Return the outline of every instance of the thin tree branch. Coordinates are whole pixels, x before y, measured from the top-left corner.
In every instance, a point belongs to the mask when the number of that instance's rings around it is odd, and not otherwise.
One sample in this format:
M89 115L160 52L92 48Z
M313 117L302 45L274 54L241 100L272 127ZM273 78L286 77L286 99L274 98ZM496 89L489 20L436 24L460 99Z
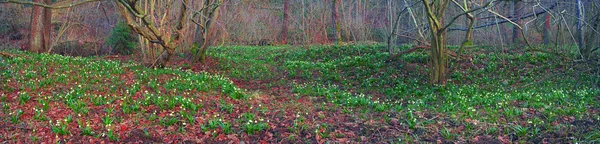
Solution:
M104 1L102 0L87 0L75 3L70 4L68 5L54 6L41 3L28 1L14 0L0 0L0 3L7 3L24 4L28 4L36 6L38 6L46 8L55 9L59 9L70 8L75 6L80 5L91 2L100 1Z
M448 23L441 29L438 31L444 31L453 24L455 20L459 18L460 16L469 14L475 11L477 11L481 9L487 8L489 6L494 2L496 1L494 0L491 1L487 3L483 6L469 10L462 13L458 15L457 15Z
M430 3L429 0L422 0L425 6L428 17L428 18L431 22L430 26L437 25L439 25L440 22L437 19L435 15L432 11L432 9L430 5L428 4Z
M414 40L418 42L426 45L430 45L430 44L424 41L417 39L419 38L410 37L412 36L402 35L397 33L393 33L397 36L402 37Z
M130 13L136 17L141 18L143 19L145 16L144 14L138 13L139 12L135 10L124 0L119 0L118 2L122 3L122 4Z
M518 24L498 13L489 9L487 11L498 16L499 17L508 21L520 30L522 35L523 35L523 38L525 42L530 49L535 49L530 43L526 37L525 36L525 32L523 28Z
M512 24L518 28L522 30L524 29L518 24L512 20L507 18L504 16L494 11L488 9L487 11L495 15L496 15L501 18L506 20L508 22Z
M508 17L504 17L505 20L501 21L498 21L481 25L477 26L474 27L474 29L484 28L486 27L493 26L499 24L500 24L517 20L524 19L531 17L549 12L548 10L541 10L541 11L524 16L523 15L520 19ZM469 29L465 28L449 28L448 31L455 31L457 30L462 31L466 31ZM553 5L550 7L546 9L552 9L557 5Z

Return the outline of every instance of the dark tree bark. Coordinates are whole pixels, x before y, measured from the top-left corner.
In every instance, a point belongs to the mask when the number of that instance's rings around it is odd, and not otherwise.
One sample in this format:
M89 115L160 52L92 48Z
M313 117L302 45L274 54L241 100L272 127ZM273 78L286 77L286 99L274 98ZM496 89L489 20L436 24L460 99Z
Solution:
M30 30L29 37L26 48L22 48L24 47L23 45L21 49L26 49L33 52L40 53L46 52L51 46L52 22L51 24L52 14L52 9L59 9L68 8L95 1L101 1L99 0L86 0L73 3L66 5L52 6L52 0L34 0L30 1L20 0L0 0L0 3L6 3L25 4L33 6L30 24Z
M513 13L513 17L516 17L516 21L515 21L518 25L522 25L522 21L521 18L523 14L523 2L521 1L514 1ZM513 26L513 33L512 31L513 36L512 39L513 43L518 43L518 40L521 39L522 35L520 31L520 29L515 26L514 28Z
M289 4L290 0L284 0L283 13L283 23L281 35L282 35L282 44L287 44L288 34L289 16Z
M42 53L49 48L50 41L51 19L51 8L44 8L40 6L33 6L32 10L30 34L29 43L28 47L30 51L38 53ZM50 4L51 0L34 0L33 2L48 4Z
M52 41L51 43L52 26L52 21L51 23L52 15L52 9L50 8L44 8L43 25L44 25L43 32L43 36L44 46L42 50L44 50L41 52L44 52L50 48ZM45 4L51 5L52 4L52 0L44 0Z
M550 32L549 32L551 27L550 24L550 18L551 18L550 14L546 14L545 17L543 32L543 43L545 44L549 44L550 42Z

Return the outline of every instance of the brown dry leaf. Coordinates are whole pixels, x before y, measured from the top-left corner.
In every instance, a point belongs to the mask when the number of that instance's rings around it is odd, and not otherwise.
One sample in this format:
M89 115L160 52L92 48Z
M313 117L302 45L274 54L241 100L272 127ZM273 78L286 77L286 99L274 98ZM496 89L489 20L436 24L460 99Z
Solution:
M347 143L348 141L348 139L346 138L338 138L335 140L341 143Z
M265 140L272 140L273 136L274 135L270 132L266 132L265 134L266 136L262 138Z
M239 143L240 141L238 138L236 134L231 134L226 136L230 141L231 139L231 142L235 143Z
M358 127L358 124L356 123L350 122L346 122L348 123L344 123L344 125L352 127Z
M320 135L316 134L315 137L316 141L320 143L321 138Z
M512 142L510 140L503 136L498 136L498 140L504 144L509 144Z
M462 126L459 126L456 130L455 128L455 132L459 133L463 131L464 130L464 126L460 125Z
M224 138L226 138L224 134L220 134L217 136L217 140L222 141L226 139Z
M376 122L375 121L371 119L371 120L368 121L363 124L369 125L373 125L371 126L376 125Z

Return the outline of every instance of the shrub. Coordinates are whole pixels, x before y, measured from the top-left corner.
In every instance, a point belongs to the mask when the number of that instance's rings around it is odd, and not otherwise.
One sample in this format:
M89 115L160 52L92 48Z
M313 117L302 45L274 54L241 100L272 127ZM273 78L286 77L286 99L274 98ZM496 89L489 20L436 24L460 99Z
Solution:
M132 54L134 49L137 45L136 37L135 36L129 26L124 22L118 22L116 26L112 29L109 36L106 40L106 44L112 48L112 52L115 53L126 55Z

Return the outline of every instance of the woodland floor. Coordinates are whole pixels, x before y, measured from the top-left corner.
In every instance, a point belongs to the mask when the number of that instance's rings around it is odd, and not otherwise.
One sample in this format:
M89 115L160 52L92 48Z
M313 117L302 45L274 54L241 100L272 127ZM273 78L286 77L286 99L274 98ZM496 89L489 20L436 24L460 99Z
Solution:
M149 143L324 143L328 142L355 143L552 143L600 143L600 98L595 77L586 71L586 66L564 60L546 53L530 53L517 50L503 51L484 47L467 49L470 60L452 62L447 86L430 86L427 82L427 53L419 51L391 59L384 46L371 45L365 46L351 46L269 47L235 46L217 47L210 50L208 59L203 63L190 63L186 54L179 54L165 69L151 69L132 62L136 56L72 57L42 54L33 54L17 51L5 51L16 55L0 60L1 77L0 102L0 142L5 143L96 143L100 142ZM571 51L555 49L567 54Z

